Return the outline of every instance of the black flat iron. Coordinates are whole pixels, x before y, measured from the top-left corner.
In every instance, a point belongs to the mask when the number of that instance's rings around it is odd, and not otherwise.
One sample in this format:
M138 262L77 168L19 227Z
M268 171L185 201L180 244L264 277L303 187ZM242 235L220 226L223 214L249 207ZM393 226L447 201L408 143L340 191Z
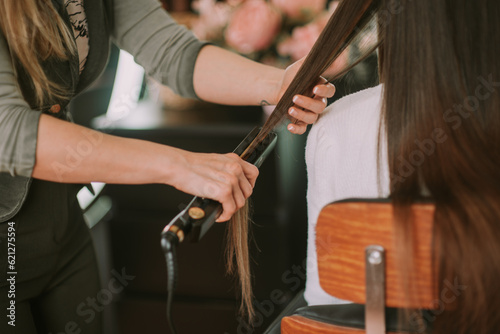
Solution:
M212 200L195 196L190 202L164 229L162 233L162 240L165 238L173 238L167 235L174 234L181 242L189 235L190 242L196 242L200 240L212 226L222 211L222 206L219 202ZM251 153L244 160L254 165L259 168L275 146L277 141L277 135L271 131L264 140L259 143ZM233 152L241 156L256 137L261 128L254 128L237 147Z
M167 268L167 307L166 314L171 333L175 334L176 330L171 316L172 300L175 289L177 271L176 246L187 238L192 242L197 242L204 236L213 225L222 212L222 206L219 202L212 200L195 196L185 208L166 225L161 234L161 245L165 256ZM277 141L277 135L273 132L268 133L264 137L261 131L263 129L257 127L250 132L236 148L233 152L237 154L244 160L254 165L259 168L275 146Z

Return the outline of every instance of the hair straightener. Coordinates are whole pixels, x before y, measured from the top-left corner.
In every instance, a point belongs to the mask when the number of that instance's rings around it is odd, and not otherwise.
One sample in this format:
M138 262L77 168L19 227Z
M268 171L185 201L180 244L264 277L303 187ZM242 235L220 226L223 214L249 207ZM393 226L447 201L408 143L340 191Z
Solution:
M173 294L175 289L177 272L176 253L176 246L187 238L192 242L197 242L204 236L213 225L222 212L222 205L218 202L213 200L195 196L185 208L166 225L161 234L161 245L165 255L167 267L167 318L172 334L177 333L171 317L171 307ZM233 152L239 155L243 159L259 168L275 146L277 141L277 135L273 132L268 133L263 139L256 142L255 140L262 129L257 127L250 132L236 148Z

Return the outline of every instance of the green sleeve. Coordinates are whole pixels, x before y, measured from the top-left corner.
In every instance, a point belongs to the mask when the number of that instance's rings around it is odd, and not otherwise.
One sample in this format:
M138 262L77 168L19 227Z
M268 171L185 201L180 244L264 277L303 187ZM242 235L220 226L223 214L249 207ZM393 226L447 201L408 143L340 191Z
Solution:
M186 28L177 24L172 18L161 6L158 0L114 0L113 11L114 20L112 32L112 39L118 47L132 54L138 64L142 65L148 74L161 83L169 87L178 94L185 97L197 98L193 84L193 78L194 66L200 49L207 44L200 41Z

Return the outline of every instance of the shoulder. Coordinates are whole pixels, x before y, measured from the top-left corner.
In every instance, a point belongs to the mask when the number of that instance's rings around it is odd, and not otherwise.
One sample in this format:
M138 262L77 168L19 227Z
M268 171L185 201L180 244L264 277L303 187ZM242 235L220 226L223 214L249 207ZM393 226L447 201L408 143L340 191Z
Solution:
M370 129L378 129L380 117L383 85L379 85L349 95L342 98L327 107L313 126L308 137L308 143L319 141L324 137L328 137L329 139L336 138L335 142L343 142L354 136L358 137L359 134Z
M345 118L350 119L354 117L358 117L370 113L380 113L383 88L382 84L345 96L327 107L321 116L319 121L324 121L332 118L341 119Z
M378 176L379 170L377 157L379 153L378 146L380 135L381 107L383 86L379 85L342 98L328 107L317 122L313 126L307 138L306 153L306 160L308 175L308 203L312 221L316 219L320 209L327 203L344 198L355 197L378 197Z

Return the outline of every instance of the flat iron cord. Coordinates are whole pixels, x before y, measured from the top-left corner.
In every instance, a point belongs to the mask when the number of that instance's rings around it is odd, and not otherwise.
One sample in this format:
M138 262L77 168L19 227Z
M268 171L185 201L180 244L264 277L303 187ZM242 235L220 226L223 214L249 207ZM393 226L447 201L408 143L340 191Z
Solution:
M167 274L167 295L166 316L169 327L171 334L177 334L177 332L173 321L172 314L172 306L174 293L176 288L177 280L177 265L176 248L179 241L178 237L174 233L168 232L162 237L162 249L163 247L166 262Z

